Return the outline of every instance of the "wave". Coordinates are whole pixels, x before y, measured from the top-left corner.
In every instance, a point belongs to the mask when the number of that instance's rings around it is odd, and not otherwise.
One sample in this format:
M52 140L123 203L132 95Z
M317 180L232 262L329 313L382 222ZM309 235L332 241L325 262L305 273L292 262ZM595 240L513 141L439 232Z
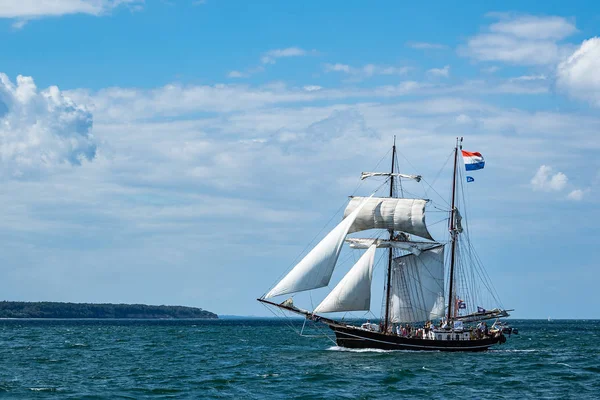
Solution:
M364 353L393 353L398 352L417 353L421 353L421 351L415 350L404 350L406 349L398 350L387 350L372 348L364 348L358 349L348 348L337 346L333 346L326 349L328 351L339 351L343 352ZM434 350L429 352L435 352Z
M339 351L343 352L364 353L389 353L399 351L397 350L385 350L372 348L358 349L347 348L338 346L333 346L326 349L328 351Z

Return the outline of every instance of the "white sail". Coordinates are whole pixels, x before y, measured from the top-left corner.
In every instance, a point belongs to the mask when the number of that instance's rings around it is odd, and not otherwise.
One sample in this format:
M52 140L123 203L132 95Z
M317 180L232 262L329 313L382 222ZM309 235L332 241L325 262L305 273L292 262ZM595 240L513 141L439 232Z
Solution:
M323 287L328 285L340 252L344 240L352 223L353 223L367 201L357 206L354 211L347 216L322 240L272 289L265 296L265 298L273 297L286 294L299 292Z
M429 320L432 320L444 317L446 309L445 304L445 299L443 293L439 293L438 297L430 313Z
M400 231L415 235L424 238L433 240L425 224L425 210L426 200L417 199L383 198L373 197L366 201L351 227L348 233L371 229L382 229ZM355 211L365 198L362 197L353 197L344 212L344 216L349 215Z
M352 249L366 249L375 244L377 248L397 248L409 251L418 256L422 251L439 245L438 243L424 242L402 241L382 239L366 238L346 238L346 241Z
M444 313L444 246L440 246L424 251L418 256L411 254L394 259L390 289L390 319L391 323L418 322L437 318Z
M393 176L408 179L412 179L418 182L420 182L422 178L421 175L412 175L399 173L379 172L362 172L361 175L361 180L363 180L369 177L378 176Z
M315 308L314 313L319 313L370 310L371 290L371 284L376 246L372 245L363 255L326 298Z

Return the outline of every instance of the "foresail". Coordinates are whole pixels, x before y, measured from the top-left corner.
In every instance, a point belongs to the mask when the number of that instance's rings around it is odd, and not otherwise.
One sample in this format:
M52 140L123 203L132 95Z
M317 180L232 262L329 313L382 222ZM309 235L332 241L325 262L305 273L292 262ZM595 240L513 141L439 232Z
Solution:
M320 313L370 310L371 290L371 284L376 246L372 245L361 257L358 261L325 299L315 308L314 313Z
M372 229L382 229L400 231L404 232L428 239L433 240L425 224L425 210L426 200L418 199L384 198L372 197L366 201L349 230L349 233ZM353 197L349 203L344 213L345 217L355 211L365 198L362 197Z
M354 211L347 216L322 240L272 289L264 296L267 298L324 287L328 285L340 252L344 240L350 227L366 203L366 201L357 206Z
M390 291L390 319L391 323L418 322L438 318L444 314L444 246L439 246L432 249L424 251L418 256L411 254L393 259L393 264Z

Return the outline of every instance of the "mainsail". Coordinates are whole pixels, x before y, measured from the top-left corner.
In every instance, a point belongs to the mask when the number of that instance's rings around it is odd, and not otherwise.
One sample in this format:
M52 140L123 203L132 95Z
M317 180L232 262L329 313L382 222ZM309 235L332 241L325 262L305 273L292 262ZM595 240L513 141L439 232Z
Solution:
M350 227L354 222L357 217L368 200L366 197L364 202L356 206L353 212L349 213L336 227L303 258L275 287L268 292L264 297L267 298L319 288L328 285L341 250L342 245Z
M364 197L353 197L349 203L344 213L344 217L350 215L362 204L362 208L349 230L349 233L372 229L384 229L404 232L428 239L433 240L425 224L425 206L428 200L418 199L392 198L385 198L373 197L369 199L363 204Z
M314 310L315 313L339 312L348 311L366 311L370 310L371 291L371 284L376 246L372 245L360 258L357 262L333 290Z
M418 256L411 254L395 258L393 264L390 292L390 322L394 323L407 322L419 322L438 318L444 315L444 246L440 246L424 251Z

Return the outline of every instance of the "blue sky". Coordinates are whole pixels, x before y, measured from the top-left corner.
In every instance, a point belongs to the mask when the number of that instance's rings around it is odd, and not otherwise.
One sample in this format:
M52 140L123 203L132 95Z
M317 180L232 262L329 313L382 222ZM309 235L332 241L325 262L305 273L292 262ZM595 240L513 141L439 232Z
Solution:
M532 1L470 2L458 8L443 1L409 5L393 1L267 2L217 1L62 0L53 2L4 0L0 6L0 140L1 213L0 218L0 297L9 300L41 300L195 305L222 314L269 315L254 299L266 291L322 229L358 185L360 172L372 169L389 149L394 134L407 163L401 168L433 178L445 162L456 136L465 136L465 149L483 152L488 164L468 187L471 234L505 307L516 308L515 317L598 318L597 303L600 170L600 8L595 2ZM434 185L437 192L446 193L450 184L446 173ZM376 273L375 291L383 278Z

